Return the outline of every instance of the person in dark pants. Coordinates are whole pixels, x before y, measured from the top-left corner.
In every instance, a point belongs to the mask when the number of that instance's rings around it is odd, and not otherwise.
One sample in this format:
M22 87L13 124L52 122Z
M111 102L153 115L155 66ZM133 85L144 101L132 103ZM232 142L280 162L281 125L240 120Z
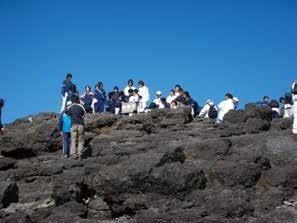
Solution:
M67 104L67 99L70 95L71 93L71 89L73 89L72 76L72 74L68 73L66 76L66 78L62 83L61 91L62 101L61 113L65 110L66 102Z
M70 154L71 138L71 118L67 113L66 111L68 107L72 104L71 102L67 102L66 106L66 110L60 115L59 125L59 129L63 138L63 154L64 158L69 158Z
M92 107L94 95L92 91L91 93L91 87L87 85L85 88L85 90L84 94L80 96L82 103L83 101L83 105L87 113L92 113L93 111Z
M103 113L104 111L106 99L106 93L104 89L103 88L103 84L102 82L98 82L98 84L96 84L94 96L95 100L96 98L94 105L94 113Z
M2 122L2 109L4 106L4 100L2 99L0 99L0 135L3 135L4 131L4 128Z

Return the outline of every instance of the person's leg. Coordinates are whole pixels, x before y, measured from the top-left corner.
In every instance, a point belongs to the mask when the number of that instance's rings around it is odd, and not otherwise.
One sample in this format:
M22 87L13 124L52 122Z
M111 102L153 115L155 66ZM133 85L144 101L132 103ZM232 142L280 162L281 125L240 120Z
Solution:
M77 152L77 147L76 147L78 135L78 125L73 125L71 129L71 154L72 156L76 156L78 155Z
M84 138L85 134L84 127L83 125L79 125L78 128L78 154L81 158L84 148L84 140L85 136Z
M66 138L65 142L66 141L64 146L65 150L64 155L68 157L70 156L71 139L71 133L64 133L65 135L65 140Z

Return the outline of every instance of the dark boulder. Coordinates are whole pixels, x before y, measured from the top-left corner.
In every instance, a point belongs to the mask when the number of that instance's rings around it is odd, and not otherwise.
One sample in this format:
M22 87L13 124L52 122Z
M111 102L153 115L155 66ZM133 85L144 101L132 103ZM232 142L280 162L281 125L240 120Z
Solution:
M16 183L15 182L5 181L4 182L0 182L0 209L8 207L11 203L17 203L18 201L18 187Z

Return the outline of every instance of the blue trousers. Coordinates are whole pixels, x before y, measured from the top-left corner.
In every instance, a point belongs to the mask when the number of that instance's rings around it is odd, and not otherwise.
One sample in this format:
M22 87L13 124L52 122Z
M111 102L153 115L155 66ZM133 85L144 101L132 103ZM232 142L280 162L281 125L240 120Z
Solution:
M66 132L63 132L63 155L67 155L68 156L70 155L71 139L71 133L69 132L70 133Z
M104 111L105 106L104 101L98 101L95 105L95 113L103 113Z

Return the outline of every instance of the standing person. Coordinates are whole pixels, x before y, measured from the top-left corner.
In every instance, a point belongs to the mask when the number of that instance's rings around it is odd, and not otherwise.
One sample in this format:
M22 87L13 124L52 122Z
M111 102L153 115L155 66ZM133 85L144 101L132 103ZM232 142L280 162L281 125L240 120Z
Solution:
M138 93L141 97L141 98L138 109L139 112L144 112L147 107L147 105L150 100L150 96L149 89L142 80L138 82L139 86Z
M297 134L297 81L294 81L291 86L292 100L293 104L292 113L294 118L293 125L293 134Z
M225 115L230 111L234 109L233 96L229 93L228 92L225 96L225 100L224 100L218 105L218 109L219 111L217 121L216 121L218 124L222 122L224 118Z
M4 106L4 99L0 99L0 135L3 135L4 131L4 128L2 122L2 109Z
M204 118L210 119L214 119L215 120L217 118L218 114L217 110L218 110L215 105L213 101L209 100L208 99L205 105L200 112L199 117Z
M180 85L178 84L176 84L175 87L175 93L176 97L179 97L181 95L181 91L182 89Z
M293 107L292 94L288 93L286 93L284 99L284 113L283 117L285 118L289 118L293 116Z
M94 98L97 100L94 100L94 113L103 113L104 111L106 99L106 93L103 87L103 83L102 82L98 82L95 87L96 89L95 88Z
M85 88L85 92L82 94L80 98L85 109L87 113L92 113L93 110L92 107L94 96L93 91L92 93L91 88L88 84Z
M166 99L166 102L171 105L172 101L174 101L176 98L175 91L173 90L171 90L169 95Z
M72 80L72 74L70 73L69 72L66 76L66 78L62 83L61 91L62 101L61 113L65 110L66 102L67 104L67 99L69 96L71 92L71 89L73 85Z
M59 129L61 134L63 138L63 154L64 158L69 158L70 154L71 140L71 117L67 114L67 110L71 105L72 104L71 102L67 102L66 106L66 110L62 112L61 116L60 114L59 125Z
M75 159L82 158L82 154L84 147L84 136L85 132L84 127L84 118L86 114L84 107L80 104L80 100L78 96L74 95L72 98L72 105L68 108L67 112L71 119L72 126L71 127L71 154Z
M132 89L134 91L136 88L132 85L134 85L134 81L131 79L128 80L128 85L125 87L124 92L127 97L129 96L129 90Z

